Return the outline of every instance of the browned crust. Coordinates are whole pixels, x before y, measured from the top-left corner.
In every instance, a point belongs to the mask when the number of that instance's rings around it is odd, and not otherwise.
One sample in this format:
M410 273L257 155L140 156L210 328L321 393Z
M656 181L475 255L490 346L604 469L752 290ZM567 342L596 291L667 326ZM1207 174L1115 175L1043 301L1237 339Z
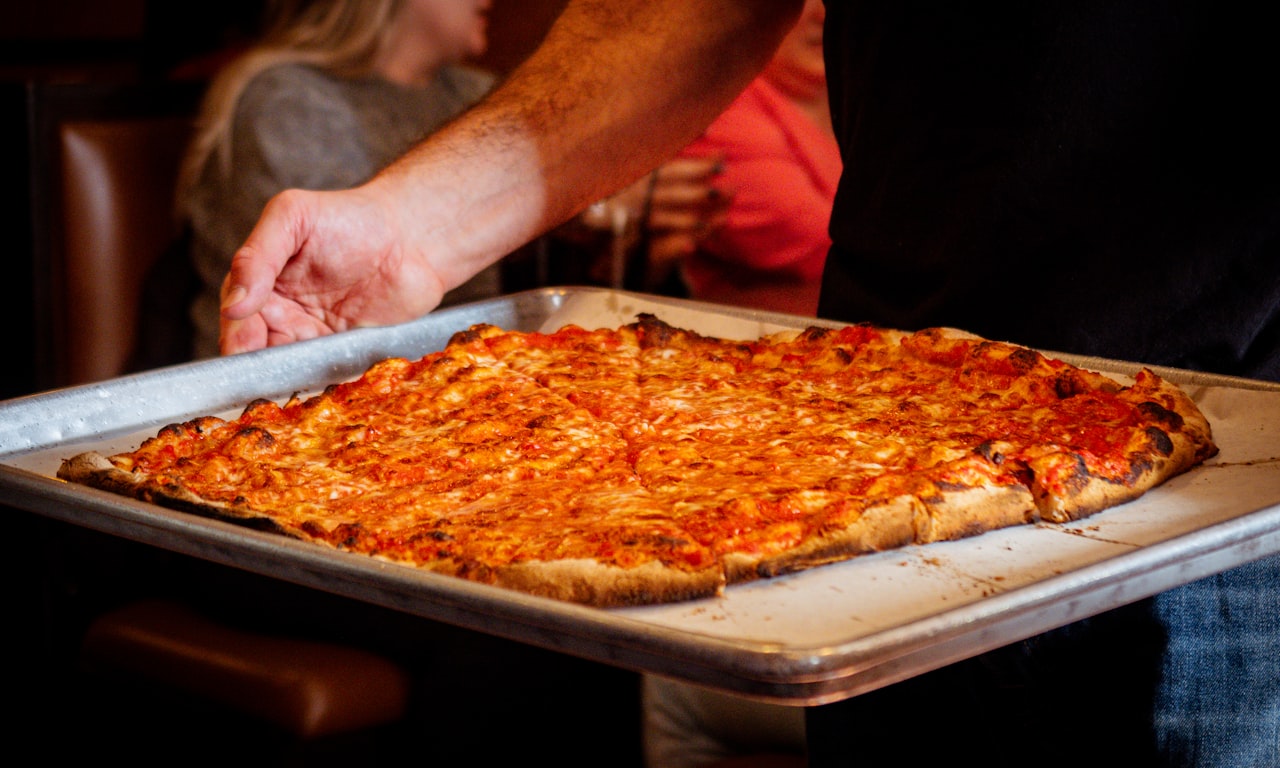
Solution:
M1170 477L1184 471L1217 454L1219 449L1213 439L1211 427L1206 417L1186 392L1171 382L1152 376L1157 382L1150 399L1178 417L1158 425L1173 442L1174 449L1167 457L1170 463L1166 476Z
M907 494L869 505L850 523L839 529L825 532L781 553L769 555L735 552L723 556L727 582L731 584L759 578L769 578L851 558L857 555L897 548L914 542L916 519L922 514L922 506L918 499Z
M1076 520L1139 498L1152 488L1185 471L1194 464L1186 462L1185 456L1174 457L1152 452L1135 453L1130 456L1131 467L1128 476L1121 481L1090 474L1084 463L1078 455L1064 452L1047 455L1030 462L1028 466L1033 476L1030 487L1042 519L1060 523ZM1069 475L1069 479L1060 487L1047 485L1039 478Z
M1046 455L1029 463L1028 468L1032 476L1030 486L1041 516L1047 520L1060 523L1079 519L1139 498L1151 489L1186 471L1217 454L1218 450L1207 419L1189 396L1176 385L1146 370L1138 374L1136 382L1128 393L1149 422L1128 452L1129 473L1118 479L1095 476L1088 471L1080 456L1065 452ZM1041 478L1069 476L1065 483L1046 484Z
M1001 528L1027 523L1035 516L1036 506L1029 490L1021 486L983 486L979 487L938 489L936 493L922 496L904 495L869 505L854 521L837 530L826 532L782 553L766 556L732 552L724 557L727 581L731 584L758 578L769 578L851 558L859 555L919 544L970 537Z
M1147 489L1159 482L1157 471L1142 471L1139 481L1131 485L1089 474L1083 463L1073 454L1061 453L1038 458L1029 465L1035 476L1030 486L1040 517L1050 522L1061 523L1077 520L1137 498ZM1059 463L1072 464L1070 479L1061 490L1048 487L1038 478L1064 472L1051 466Z
M253 511L206 500L179 486L162 486L146 480L135 474L121 469L110 462L106 456L96 451L88 451L64 460L56 474L58 478L174 509L253 528L303 538L279 525L277 521Z
M105 455L95 451L89 451L74 456L63 461L57 472L57 477L66 481L88 485L123 495L136 496L136 490L141 483L140 479L131 473L121 470L109 461Z
M669 567L657 561L627 568L586 559L571 559L555 561L533 561L495 568L493 584L531 594L601 607L629 606L688 600L719 595L725 584L724 573L718 565L692 571Z
M1030 490L1022 486L986 486L966 488L939 488L936 493L921 499L925 514L918 516L915 543L924 544L940 541L960 539L1007 527L1029 523L1034 516L1036 505Z
M538 596L604 608L636 606L719 596L726 585L722 570L717 563L698 570L685 570L669 567L657 561L627 568L583 558L549 561L539 560L496 566L489 566L463 559L445 558L426 563L405 560L392 556L377 555L381 560Z

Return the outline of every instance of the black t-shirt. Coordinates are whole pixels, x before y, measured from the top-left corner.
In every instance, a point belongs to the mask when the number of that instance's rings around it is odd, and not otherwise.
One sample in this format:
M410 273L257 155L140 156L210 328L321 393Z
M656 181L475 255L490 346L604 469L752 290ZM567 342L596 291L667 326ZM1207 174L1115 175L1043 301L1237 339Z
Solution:
M910 329L944 324L1041 348L1280 380L1280 122L1271 106L1280 72L1275 22L1229 3L1097 1L1062 3L929 0L827 0L827 64L835 123L845 168L830 223L834 246L827 264L820 315Z

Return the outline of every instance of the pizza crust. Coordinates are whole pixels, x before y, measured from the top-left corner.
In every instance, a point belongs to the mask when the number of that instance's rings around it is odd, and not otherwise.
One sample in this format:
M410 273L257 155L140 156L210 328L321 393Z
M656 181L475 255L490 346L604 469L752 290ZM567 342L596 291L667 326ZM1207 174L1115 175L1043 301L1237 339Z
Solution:
M827 531L783 552L765 555L746 552L730 552L722 557L728 584L778 576L848 559L858 555L897 548L914 543L915 522L922 513L922 504L913 496L903 495L867 505L853 516L853 520L835 530Z
M940 487L936 494L921 500L924 513L917 517L915 543L922 544L966 538L1002 528L1028 523L1034 519L1036 508L1032 493L1027 487L1011 485L948 489Z
M140 484L141 480L132 474L119 469L104 455L96 451L88 451L64 460L57 472L57 477L66 481L87 485L126 496L136 496L135 490Z
M674 602L720 595L727 581L719 565L691 571L670 567L655 561L628 568L585 559L555 561L537 561L514 564L496 568L492 584L535 595L596 606L630 606L664 602Z
M204 499L179 486L159 486L134 473L123 470L113 464L108 457L96 451L88 451L76 455L63 462L56 474L58 478L173 509L261 530L298 537L296 533L282 526L273 518L247 509Z

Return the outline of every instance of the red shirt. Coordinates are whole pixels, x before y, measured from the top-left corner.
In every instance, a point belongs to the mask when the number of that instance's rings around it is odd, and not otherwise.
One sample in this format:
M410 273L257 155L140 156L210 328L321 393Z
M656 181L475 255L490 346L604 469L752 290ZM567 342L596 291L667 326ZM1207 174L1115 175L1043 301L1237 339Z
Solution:
M813 316L816 312L821 279L830 240L826 230L842 165L835 138L763 78L757 78L684 154L692 156L724 155L724 170L717 183L734 195L726 225L703 243L699 251L685 261L685 274L693 299Z

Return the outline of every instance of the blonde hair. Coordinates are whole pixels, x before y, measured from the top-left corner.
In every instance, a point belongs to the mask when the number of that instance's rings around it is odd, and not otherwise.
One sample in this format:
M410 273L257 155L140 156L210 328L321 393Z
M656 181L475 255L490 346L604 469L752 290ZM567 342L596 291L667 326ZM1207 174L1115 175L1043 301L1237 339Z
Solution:
M177 186L179 204L198 180L209 162L215 160L227 167L230 162L232 125L237 102L249 82L264 70L284 63L306 63L345 77L357 77L370 72L391 31L391 21L399 11L403 0L276 0L269 6L261 40L235 59L214 77L203 99L194 137L183 159Z

